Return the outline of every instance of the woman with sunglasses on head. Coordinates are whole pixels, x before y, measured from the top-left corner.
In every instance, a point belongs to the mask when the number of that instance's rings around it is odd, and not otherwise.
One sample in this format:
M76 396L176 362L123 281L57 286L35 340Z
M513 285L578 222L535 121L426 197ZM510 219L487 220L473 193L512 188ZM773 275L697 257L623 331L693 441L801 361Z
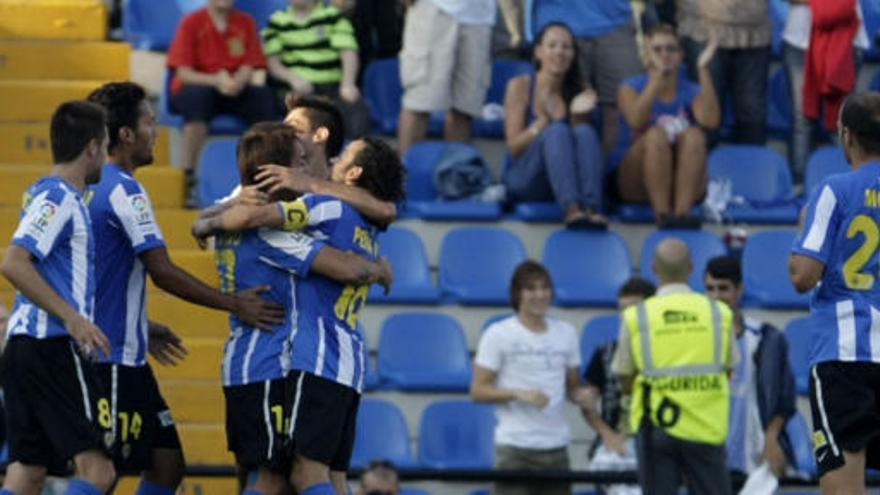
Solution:
M699 84L685 79L681 73L682 52L677 35L671 26L659 24L646 33L644 57L647 73L625 80L618 93L618 105L627 123L635 133L635 140L616 172L616 185L621 200L628 202L649 202L654 212L656 224L662 228L700 228L700 219L689 214L692 206L705 195L707 186L707 149L705 129L715 129L720 123L721 115L718 100L708 67L717 48L717 40L712 36L698 59Z

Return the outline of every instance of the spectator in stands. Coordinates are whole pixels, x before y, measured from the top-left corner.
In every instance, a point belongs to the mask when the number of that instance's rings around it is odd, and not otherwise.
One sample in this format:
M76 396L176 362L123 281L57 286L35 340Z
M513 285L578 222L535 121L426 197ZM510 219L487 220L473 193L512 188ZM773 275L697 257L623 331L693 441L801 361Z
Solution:
M172 111L183 115L185 123L183 129L183 166L191 190L194 183L194 173L199 154L208 134L208 123L217 113L234 113L249 123L274 119L276 106L270 88L251 84L255 69L266 67L255 22L250 15L233 9L234 0L209 0L206 7L189 14L181 21L169 50L167 64L174 73L171 83L171 97L170 104Z
M583 407L587 405L589 394L579 383L580 354L576 332L570 324L546 315L554 296L552 281L547 269L535 261L527 260L516 268L510 283L510 295L515 314L489 326L479 341L470 393L474 401L496 404L497 425L495 431L495 459L497 468L515 470L569 469L567 448L572 437L564 413L565 398ZM557 482L516 484L499 482L495 484L494 494L570 495L569 482Z
M400 74L404 92L398 126L398 143L400 154L404 155L411 145L424 139L427 133L430 111L447 111L444 129L444 139L452 141L465 141L470 138L472 119L481 116L491 74L490 45L492 27L495 23L497 0L417 0L406 12L402 50L400 54Z
M400 495L400 488L398 474L397 470L394 464L386 460L371 461L360 477L360 485L356 495Z
M793 129L791 137L789 156L794 180L799 183L803 181L807 160L813 148L813 133L815 129L815 121L807 118L804 114L803 98L804 74L807 50L809 46L812 18L810 6L806 0L789 0L790 4L783 33L783 61L789 80L793 119ZM854 40L854 58L860 60L862 51L868 49L870 44L863 21ZM855 2L856 12L862 20L862 11L859 3Z
M512 156L511 164L504 174L503 180L512 201L555 201L564 209L564 224L570 227L607 226L607 220L598 212L601 207L602 167L602 154L596 133L587 122L587 116L596 104L596 93L582 84L578 68L576 40L568 27L560 23L551 23L544 28L538 37L535 46L536 74L515 77L508 84L505 96L505 131L506 143Z
M577 39L578 59L584 82L588 82L597 92L602 111L602 140L604 152L608 152L618 145L620 115L617 108L617 92L621 82L640 73L642 69L636 42L636 32L630 0L575 1L567 0L534 0L534 23L539 29L551 22L565 22L571 27Z
M315 0L290 0L290 7L272 14L262 34L270 73L274 78L287 86L297 95L317 94L332 98L346 116L345 123L345 137L351 140L367 135L370 126L369 111L356 84L359 69L358 46L351 23L334 7Z
M768 71L771 54L772 26L769 14L769 0L677 0L678 30L685 52L689 78L696 79L702 66L698 60L711 36L718 36L719 50L709 67L722 109L728 96L732 98L734 119L732 134L735 143L762 145L766 142L767 96Z
M582 411L585 420L598 434L590 449L590 467L595 470L632 469L636 466L635 446L632 437L633 433L629 427L629 396L623 395L618 377L611 371L611 362L617 346L616 340L598 347L590 359L584 375L588 390L594 398L601 401L601 412L595 402ZM620 287L618 294L618 310L621 311L654 295L656 288L651 282L640 277L631 277Z
M789 418L795 414L795 383L788 359L788 344L785 335L773 326L744 315L740 307L743 290L741 267L738 259L730 256L719 256L710 260L706 266L704 280L707 295L728 305L733 313L733 329L741 359L733 371L730 385L731 395L730 425L727 443L728 465L732 471L750 475L765 461L777 477L783 476L787 458L792 459L790 442L785 433L785 426Z
M714 129L720 122L720 110L709 68L717 44L710 42L699 57L699 85L682 77L679 68L682 60L681 47L674 30L670 26L661 24L651 29L645 36L645 56L647 73L627 80L619 90L618 102L626 121L636 134L635 140L616 172L616 184L620 199L630 202L649 202L654 212L656 224L661 227L676 228L699 228L700 218L690 215L691 208L705 194L707 185L707 148L704 128Z
M377 0L356 0L352 20L359 49L359 53L362 71L374 59L391 58L396 57L400 51L402 42L403 21L405 9L405 2L399 1Z

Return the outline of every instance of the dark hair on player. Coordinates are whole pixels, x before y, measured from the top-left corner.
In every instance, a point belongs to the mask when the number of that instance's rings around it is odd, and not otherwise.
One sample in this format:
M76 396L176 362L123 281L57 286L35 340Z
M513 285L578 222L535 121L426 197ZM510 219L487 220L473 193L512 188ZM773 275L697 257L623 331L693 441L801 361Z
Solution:
M66 101L58 106L51 119L50 130L50 137L53 160L56 163L64 163L76 160L92 140L103 141L106 132L106 112L102 107L96 104L82 100Z
M312 132L324 126L328 132L328 138L326 142L326 154L328 158L337 157L343 149L344 137L344 125L343 116L340 110L329 98L315 95L305 95L295 96L291 93L286 97L285 102L289 111L298 108L302 108L306 110L311 126Z
M717 256L708 261L705 272L713 278L718 279L729 280L735 285L739 285L742 281L742 274L740 261L736 258L731 256Z
M277 122L260 122L251 126L240 139L237 148L237 156L242 185L250 185L255 183L255 177L261 165L270 164L289 166L300 151L302 145L296 137L294 130L288 126Z
M363 171L357 182L358 186L366 190L379 200L398 203L404 200L405 196L404 184L406 171L396 151L387 143L381 139L373 137L366 137L361 140L366 144L357 154L353 160L354 165L361 167Z
M521 300L521 292L528 284L537 279L546 281L552 292L554 292L553 284L551 276L549 272L542 264L532 260L526 260L517 266L512 276L509 289L509 293L512 307L516 312L519 309Z
M107 127L109 135L109 144L108 149L112 153L119 143L119 132L121 128L127 127L133 130L137 129L141 103L147 98L146 91L138 84L131 82L112 82L103 85L92 92L88 97L88 101L101 105L107 113Z
M620 298L630 296L639 296L645 299L654 295L656 291L656 288L654 284L645 278L634 276L625 281L623 285L619 288L617 296Z
M880 155L880 93L873 91L864 91L849 95L845 100L842 108L840 118L842 127L849 129L859 147L866 153L870 155Z

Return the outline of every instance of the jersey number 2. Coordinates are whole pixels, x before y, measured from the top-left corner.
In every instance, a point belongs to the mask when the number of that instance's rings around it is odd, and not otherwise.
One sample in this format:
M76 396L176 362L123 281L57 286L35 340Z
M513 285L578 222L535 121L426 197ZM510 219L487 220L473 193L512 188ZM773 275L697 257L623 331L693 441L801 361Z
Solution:
M843 270L845 285L851 290L868 290L873 287L876 279L874 274L861 272L875 254L880 243L880 229L877 224L869 215L858 215L852 220L847 230L847 238L851 239L860 234L864 234L864 240L861 246L843 263Z

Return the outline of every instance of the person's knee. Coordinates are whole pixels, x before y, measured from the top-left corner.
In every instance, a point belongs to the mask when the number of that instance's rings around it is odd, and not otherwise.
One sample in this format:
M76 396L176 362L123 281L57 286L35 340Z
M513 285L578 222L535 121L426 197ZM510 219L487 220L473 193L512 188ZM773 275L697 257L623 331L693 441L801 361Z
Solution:
M258 470L256 482L254 484L254 489L264 495L285 495L288 491L288 485L284 475L266 468L262 468Z
M668 154L671 150L671 146L666 132L662 127L655 125L648 129L645 133L643 138L647 157L653 154Z
M26 465L16 462L11 464L7 467L5 479L1 485L16 494L27 495L39 493L45 481L47 474L47 470L44 466Z
M294 462L291 477L291 483L298 493L315 484L329 482L330 480L330 474L329 467L322 463L307 458L297 454Z
M153 455L153 465L151 470L146 473L145 477L147 480L168 488L176 488L181 482L185 474L185 462L182 451L178 449L155 449Z
M692 126L682 132L678 139L678 144L686 149L690 153L706 151L707 141L705 133L700 127Z
M94 485L103 492L109 491L113 486L116 479L116 473L112 462L104 453L94 450L78 454L74 460L76 468L76 475Z

